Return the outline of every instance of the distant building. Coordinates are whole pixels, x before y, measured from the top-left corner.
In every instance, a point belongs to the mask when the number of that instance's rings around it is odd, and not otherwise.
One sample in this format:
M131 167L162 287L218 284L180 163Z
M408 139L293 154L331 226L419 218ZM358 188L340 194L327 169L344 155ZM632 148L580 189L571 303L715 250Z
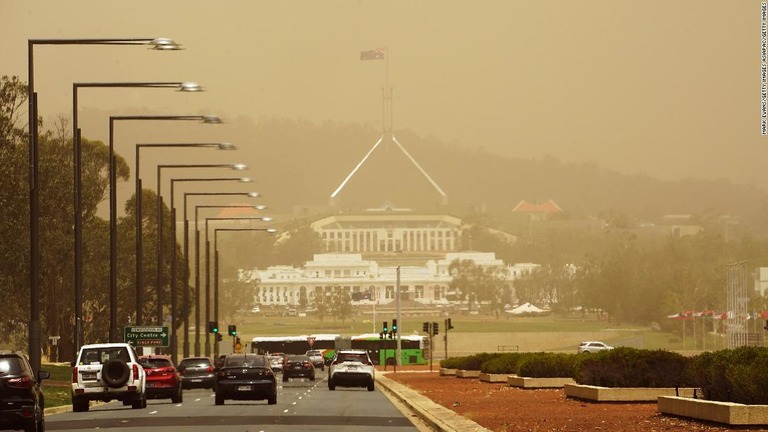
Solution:
M563 210L551 199L542 204L532 204L522 200L513 208L512 213L515 214L527 215L532 220L545 220L551 216L563 212Z
M475 252L446 253L441 259L428 261L424 266L411 265L381 266L376 261L363 259L360 253L337 253L317 254L301 268L286 266L271 266L266 269L241 270L238 277L240 281L253 284L255 302L260 305L301 307L309 305L312 292L330 291L337 285L348 291L355 300L352 304L387 304L395 300L399 266L401 301L414 301L426 305L448 304L449 284L452 278L448 271L449 265L456 259L471 260L481 266L506 267L508 280L512 281L539 267L539 265L530 263L507 265L495 257L495 253Z

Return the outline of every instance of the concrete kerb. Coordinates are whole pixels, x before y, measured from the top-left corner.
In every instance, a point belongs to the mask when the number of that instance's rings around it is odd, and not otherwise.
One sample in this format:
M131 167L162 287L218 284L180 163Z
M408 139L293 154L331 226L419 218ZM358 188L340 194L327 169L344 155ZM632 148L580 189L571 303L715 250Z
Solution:
M454 432L485 431L490 432L490 430L434 402L428 398L415 391L392 380L385 376L389 372L377 372L376 379L381 388L393 395L417 415L431 427L440 432Z

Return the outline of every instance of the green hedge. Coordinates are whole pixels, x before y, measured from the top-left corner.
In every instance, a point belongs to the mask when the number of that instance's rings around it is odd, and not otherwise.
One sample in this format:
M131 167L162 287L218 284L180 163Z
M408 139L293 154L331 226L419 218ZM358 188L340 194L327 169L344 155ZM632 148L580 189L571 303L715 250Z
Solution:
M690 387L692 382L688 369L689 359L679 354L662 350L644 350L626 347L619 347L612 350L589 354L580 354L575 368L574 380L580 384L607 387Z
M511 352L513 353L504 353L490 359L481 365L481 372L491 374L518 374L518 363L531 353Z
M518 365L518 376L537 378L573 378L577 359L575 354L551 353L541 352L539 353L534 353L521 359Z
M701 388L705 399L709 400L749 404L768 404L768 352L768 348L762 347L741 347L731 350L725 350L703 353L697 356L692 360L691 373L696 386Z

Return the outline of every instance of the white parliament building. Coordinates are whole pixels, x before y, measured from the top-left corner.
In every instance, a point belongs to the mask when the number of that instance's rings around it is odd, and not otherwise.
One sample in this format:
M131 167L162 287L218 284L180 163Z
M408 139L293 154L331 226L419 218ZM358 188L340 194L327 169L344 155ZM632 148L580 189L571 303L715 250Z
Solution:
M540 266L532 263L506 264L490 252L458 251L462 224L461 219L446 215L423 215L386 207L357 214L339 214L320 219L311 224L319 235L328 253L317 254L300 268L280 265L262 269L240 270L238 278L242 281L253 284L256 304L266 306L301 307L309 304L312 293L340 286L351 294L354 304L374 304L385 305L395 300L395 288L399 281L401 300L415 301L427 307L448 304L453 293L449 292L449 284L452 278L447 268L454 260L471 260L481 266L505 268L510 282Z

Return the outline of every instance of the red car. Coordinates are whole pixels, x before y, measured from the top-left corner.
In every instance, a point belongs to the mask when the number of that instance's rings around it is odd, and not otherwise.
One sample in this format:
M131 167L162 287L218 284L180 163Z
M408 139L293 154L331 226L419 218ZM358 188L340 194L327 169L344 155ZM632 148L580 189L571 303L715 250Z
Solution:
M170 398L173 403L181 403L183 400L182 388L180 375L169 356L165 355L147 355L140 357L139 362L146 372L146 388L147 398L159 399L166 398Z

